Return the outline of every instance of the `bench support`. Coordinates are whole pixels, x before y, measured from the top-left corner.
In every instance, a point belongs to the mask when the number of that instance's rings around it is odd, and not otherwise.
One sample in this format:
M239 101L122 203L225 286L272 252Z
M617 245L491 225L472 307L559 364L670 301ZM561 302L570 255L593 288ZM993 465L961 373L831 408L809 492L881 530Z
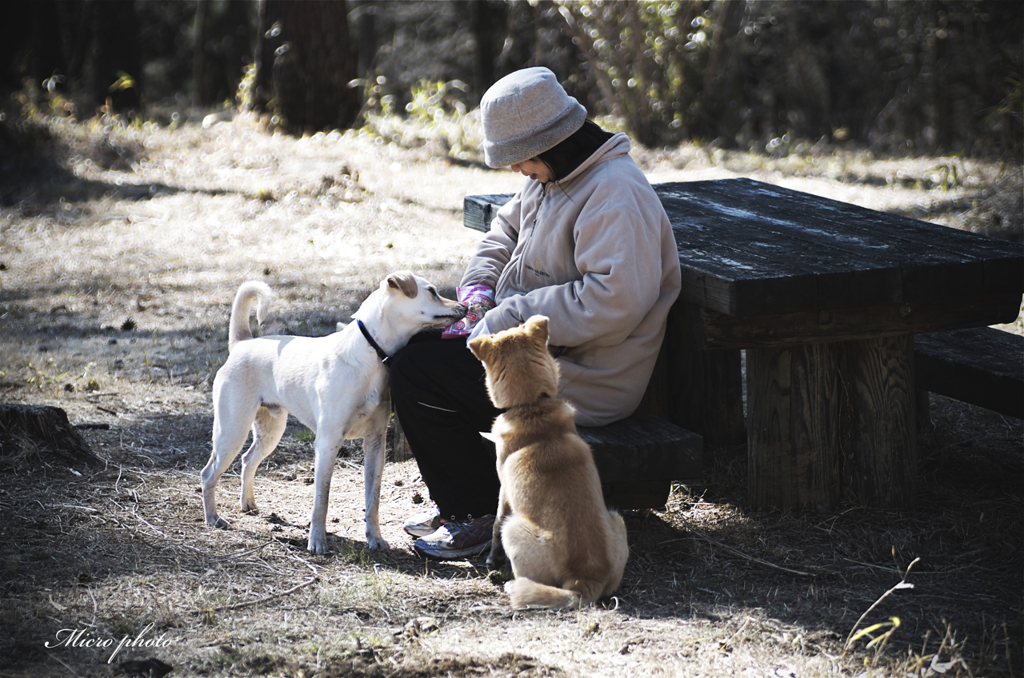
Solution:
M696 305L678 301L672 307L668 317L666 335L646 393L637 411L659 417L703 436L704 467L712 466L714 451L723 447L740 446L746 444L746 424L743 413L741 355L740 349L708 350L704 336L704 322Z
M754 507L801 508L832 510L844 502L887 508L913 508L916 496L916 471L915 400L911 334L836 343L812 343L789 347L747 349L749 496Z

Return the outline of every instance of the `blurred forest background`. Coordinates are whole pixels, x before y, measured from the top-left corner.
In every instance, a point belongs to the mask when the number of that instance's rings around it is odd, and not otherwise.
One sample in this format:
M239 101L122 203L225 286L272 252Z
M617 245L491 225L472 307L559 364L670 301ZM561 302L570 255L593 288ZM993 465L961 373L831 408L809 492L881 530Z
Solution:
M29 113L85 119L104 114L174 124L221 107L254 112L276 127L293 134L361 126L373 115L461 116L475 107L486 88L505 73L530 65L548 66L595 118L612 119L646 148L666 147L689 142L775 154L787 154L798 143L852 144L884 155L959 154L1020 162L1022 154L1022 63L1024 59L1024 3L1014 0L622 0L517 0L385 1L185 0L173 3L132 0L15 0L6 3L0 30L0 152L16 138L12 126Z

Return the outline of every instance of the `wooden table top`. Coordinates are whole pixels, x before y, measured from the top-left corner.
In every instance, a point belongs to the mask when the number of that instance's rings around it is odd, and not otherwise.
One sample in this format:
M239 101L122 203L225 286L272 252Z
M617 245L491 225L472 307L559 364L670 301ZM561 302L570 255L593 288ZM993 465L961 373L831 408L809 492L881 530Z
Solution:
M1020 245L914 219L894 215L746 179L659 184L655 186L675 231L687 297L705 308L734 316L770 315L891 305L931 303L954 298L976 298L1024 293L1024 248Z
M683 279L681 298L708 310L734 317L768 316L883 307L935 305L958 299L961 303L990 298L1009 299L1024 292L1024 246L897 215L889 214L748 179L720 180L655 184L654 188L663 203L675 233ZM509 199L509 195L467 197L464 219L466 225L486 231L497 207Z

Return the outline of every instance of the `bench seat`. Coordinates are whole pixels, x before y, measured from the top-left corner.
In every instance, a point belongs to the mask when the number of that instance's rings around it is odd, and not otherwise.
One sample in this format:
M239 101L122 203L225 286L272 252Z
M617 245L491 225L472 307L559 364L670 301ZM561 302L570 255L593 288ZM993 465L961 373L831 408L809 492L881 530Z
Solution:
M644 414L635 415L602 427L578 427L578 433L591 448L601 481L606 503L609 507L621 509L660 508L665 505L673 481L692 481L701 478L702 437L662 419Z
M921 391L937 393L958 400L971 403L1002 414L1024 419L1024 336L986 327L914 335L915 386Z

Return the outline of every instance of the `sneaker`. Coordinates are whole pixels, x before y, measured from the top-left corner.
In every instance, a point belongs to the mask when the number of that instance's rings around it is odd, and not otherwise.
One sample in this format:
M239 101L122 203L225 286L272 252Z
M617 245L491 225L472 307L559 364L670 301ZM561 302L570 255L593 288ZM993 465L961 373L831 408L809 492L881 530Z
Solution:
M459 559L482 553L490 547L495 516L487 515L474 519L470 517L464 521L453 519L445 520L435 532L414 541L414 550L422 556L444 560Z
M403 526L404 531L410 535L417 537L424 537L433 533L441 526L442 522L439 511L436 507L429 510L413 516L406 521Z

